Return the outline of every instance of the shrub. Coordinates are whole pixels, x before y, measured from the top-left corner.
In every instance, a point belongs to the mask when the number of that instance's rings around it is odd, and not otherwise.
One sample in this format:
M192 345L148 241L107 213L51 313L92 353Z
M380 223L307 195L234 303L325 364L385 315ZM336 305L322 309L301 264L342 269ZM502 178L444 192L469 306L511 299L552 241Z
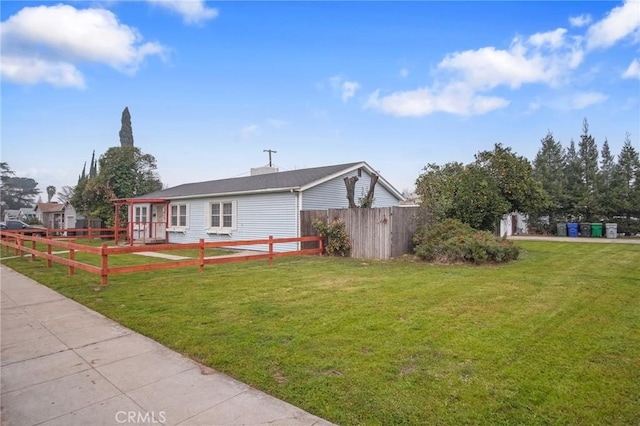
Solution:
M313 219L312 225L316 231L325 237L325 250L328 255L335 256L348 256L351 246L344 221L340 220L334 220L328 224L324 224L321 220Z
M417 256L426 261L445 263L453 263L466 262L478 264L493 262L506 262L517 259L519 255L519 249L511 242L503 238L496 237L487 231L479 231L472 228L468 225L454 219L447 219L429 226L425 226L418 229L414 236L415 252Z

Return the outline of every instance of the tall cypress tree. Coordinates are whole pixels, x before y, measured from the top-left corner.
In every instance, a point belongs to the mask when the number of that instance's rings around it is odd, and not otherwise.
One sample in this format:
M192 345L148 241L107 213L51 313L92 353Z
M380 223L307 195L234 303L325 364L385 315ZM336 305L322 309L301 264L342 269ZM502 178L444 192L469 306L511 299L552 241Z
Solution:
M97 162L95 158L95 149L92 154L91 162L90 166L89 175L89 179L95 178L97 175Z
M132 129L130 111L129 113L128 107L125 107L122 113L121 122L121 128L119 134L120 139L121 147L134 146L133 132Z

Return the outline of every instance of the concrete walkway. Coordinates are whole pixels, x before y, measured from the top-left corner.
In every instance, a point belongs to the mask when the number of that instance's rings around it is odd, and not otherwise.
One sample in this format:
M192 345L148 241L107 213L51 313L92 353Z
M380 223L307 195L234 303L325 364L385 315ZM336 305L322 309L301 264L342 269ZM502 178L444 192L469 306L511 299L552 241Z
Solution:
M331 425L326 421L195 362L143 336L132 331L4 266L0 266L1 290L1 413L2 425L44 425L49 426L147 424L184 425Z

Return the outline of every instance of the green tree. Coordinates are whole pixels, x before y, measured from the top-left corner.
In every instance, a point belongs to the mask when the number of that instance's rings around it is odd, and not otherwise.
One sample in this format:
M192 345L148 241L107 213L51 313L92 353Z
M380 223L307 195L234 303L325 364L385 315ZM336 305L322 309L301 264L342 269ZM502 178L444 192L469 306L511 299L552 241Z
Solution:
M74 191L72 202L85 215L102 218L109 225L113 224L114 207L112 203L112 199L131 198L162 189L162 184L157 175L156 171L157 167L155 158L151 155L142 153L139 148L131 146L110 148L99 158L99 171L95 178L80 179Z
M121 147L133 147L134 143L130 111L129 113L128 107L125 107L122 113L121 122L121 128L119 132Z
M3 212L8 209L16 210L25 207L33 206L35 198L41 191L37 188L38 184L33 178L17 177L7 162L0 162L0 205Z
M476 154L476 164L489 171L497 186L503 198L509 203L508 212L518 212L526 214L534 213L546 208L549 203L548 196L544 190L541 183L534 177L532 165L525 157L515 154L510 147L504 147L499 143L494 146L494 151L484 151Z
M516 211L527 214L540 210L547 205L547 196L541 184L534 178L531 165L526 158L517 155L500 144L496 144L493 151L484 151L477 154L475 162L465 166L460 163L449 163L442 166L428 164L416 182L416 191L421 199L421 208L423 218L438 221L448 218L457 219L477 229L495 230L501 218L509 212Z
M614 155L611 153L607 138L604 140L600 155L600 167L597 179L597 210L600 215L606 218L612 217L616 212L614 189L619 176L618 169Z
M572 138L566 152L564 174L566 179L567 189L567 198L566 209L565 211L569 220L573 220L579 217L580 213L578 206L580 195L583 191L583 182L581 178L581 170L580 161L575 146L574 140Z
M583 121L583 133L578 144L578 156L580 168L580 178L582 182L581 189L578 200L578 210L586 221L594 220L598 207L596 194L597 190L598 160L598 152L596 142L589 132L589 127L586 117Z
M476 229L494 231L501 218L512 210L510 202L504 197L498 181L493 174L491 169L476 163L472 163L464 167L458 181L458 186L454 192L452 207L448 214L449 218L457 219Z
M618 157L618 164L619 180L614 190L614 194L617 212L621 215L625 215L628 220L633 216L640 215L640 161L639 154L631 144L629 132L627 134L621 152Z
M555 140L552 133L550 131L541 141L541 146L533 162L533 177L539 181L549 197L549 203L547 208L542 209L534 215L539 217L544 216L548 216L549 222L551 224L564 215L567 203L567 183L565 173L565 155L564 150L561 144Z
M445 219L449 216L454 207L454 195L464 170L464 164L456 162L452 162L441 166L430 163L423 169L423 173L416 179L416 193L419 197L422 215L423 215L422 222L427 223L433 220L438 221Z

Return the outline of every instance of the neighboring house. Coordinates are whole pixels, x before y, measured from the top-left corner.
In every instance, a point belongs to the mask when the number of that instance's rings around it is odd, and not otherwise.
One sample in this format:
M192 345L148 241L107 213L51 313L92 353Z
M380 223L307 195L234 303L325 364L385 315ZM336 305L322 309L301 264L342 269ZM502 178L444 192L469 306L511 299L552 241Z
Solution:
M6 222L10 220L18 220L18 216L19 210L14 210L10 209L5 211L3 217L3 221Z
M525 235L528 233L527 217L521 213L517 212L513 212L504 216L503 217L500 222L500 236Z
M53 229L57 229L64 228L64 204L58 203L36 203L34 210L38 219L46 228Z
M82 218L82 216L78 215L75 209L69 202L65 203L37 203L34 209L36 216L45 227L51 229L68 229L75 228L77 220Z
M359 176L355 190L355 201L367 194L372 173L378 174L365 162L352 163L280 172L273 168L252 169L252 176L184 184L131 199L115 200L115 206L127 205L129 209L128 233L132 242L152 242L167 241L171 243L198 242L201 238L207 241L223 241L255 239L296 237L300 235L300 211L348 207L344 177ZM373 207L397 206L404 197L383 177L379 175L375 189ZM288 250L297 248L298 244L293 243L287 247L276 246L275 250Z
M20 208L22 209L18 210L17 219L25 222L33 220L37 217L34 209L32 208Z

